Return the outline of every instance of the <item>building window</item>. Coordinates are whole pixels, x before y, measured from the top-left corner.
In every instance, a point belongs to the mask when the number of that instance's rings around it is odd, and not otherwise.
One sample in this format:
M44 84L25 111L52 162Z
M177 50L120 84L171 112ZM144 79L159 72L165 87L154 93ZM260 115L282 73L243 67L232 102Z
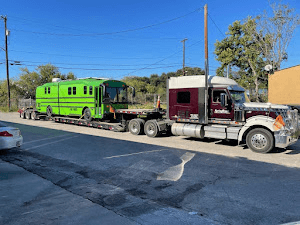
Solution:
M87 94L87 86L84 86L84 94Z
M178 92L177 95L177 103L190 103L190 92L186 91L187 92Z
M93 93L93 87L91 85L89 88L89 95L92 95Z
M50 94L50 87L48 87L48 94Z
M73 87L73 95L76 95L76 87Z
M71 95L72 92L71 87L68 87L68 95Z

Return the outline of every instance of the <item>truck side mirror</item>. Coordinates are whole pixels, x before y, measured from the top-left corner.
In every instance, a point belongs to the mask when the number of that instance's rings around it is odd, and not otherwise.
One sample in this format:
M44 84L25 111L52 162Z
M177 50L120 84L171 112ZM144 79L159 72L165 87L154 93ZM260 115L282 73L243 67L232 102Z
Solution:
M229 106L228 105L227 99L228 99L226 94L224 93L221 93L220 95L222 108L223 107Z

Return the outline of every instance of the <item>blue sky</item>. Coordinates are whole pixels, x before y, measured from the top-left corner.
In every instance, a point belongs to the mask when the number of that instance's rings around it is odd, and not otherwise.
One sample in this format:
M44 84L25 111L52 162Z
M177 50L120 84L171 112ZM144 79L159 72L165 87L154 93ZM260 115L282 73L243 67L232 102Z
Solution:
M165 72L175 71L182 68L182 40L187 37L186 46L186 66L204 68L204 31L203 24L204 19L203 6L208 3L209 69L212 76L220 64L215 60L214 49L215 42L224 38L229 25L238 20L242 20L249 16L254 16L270 9L268 0L253 0L249 1L233 0L211 0L201 1L187 0L183 1L175 0L132 0L122 1L118 0L104 1L51 0L37 1L12 0L1 2L0 15L6 15L8 28L11 32L8 40L9 60L22 62L21 66L16 65L10 66L10 77L17 78L20 74L20 68L25 67L32 71L39 65L50 63L58 67L61 73L73 72L77 77L104 77L116 79L120 79L125 76L148 76ZM282 64L282 68L290 67L299 64L300 50L300 30L298 27L288 49L289 59ZM0 80L6 79L5 58L5 52L0 50ZM300 0L283 0L282 3L288 3L300 15ZM0 20L0 47L4 48L4 22Z

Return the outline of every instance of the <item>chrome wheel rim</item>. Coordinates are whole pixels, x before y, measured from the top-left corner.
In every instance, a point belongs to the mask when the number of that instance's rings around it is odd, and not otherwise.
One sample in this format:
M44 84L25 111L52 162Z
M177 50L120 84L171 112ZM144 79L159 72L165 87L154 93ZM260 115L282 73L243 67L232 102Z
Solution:
M252 146L253 146L258 149L262 149L266 147L268 142L266 137L262 134L256 134L251 137L251 142Z
M134 121L131 126L131 131L135 133L138 132L138 123L135 121Z
M153 135L155 132L155 125L154 124L150 124L149 123L148 128L147 130L149 135Z

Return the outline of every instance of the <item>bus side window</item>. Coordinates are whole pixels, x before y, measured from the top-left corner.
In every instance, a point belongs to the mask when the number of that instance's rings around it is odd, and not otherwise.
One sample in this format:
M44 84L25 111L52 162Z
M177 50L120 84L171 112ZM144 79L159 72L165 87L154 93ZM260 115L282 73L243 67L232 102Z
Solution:
M84 94L87 94L87 86L84 86Z
M76 95L76 87L73 87L73 95Z
M48 94L50 94L50 87L48 87Z
M92 95L93 93L93 87L91 85L89 88L89 95Z
M71 87L68 87L68 95L71 95Z
M45 94L47 94L47 88L45 86Z

